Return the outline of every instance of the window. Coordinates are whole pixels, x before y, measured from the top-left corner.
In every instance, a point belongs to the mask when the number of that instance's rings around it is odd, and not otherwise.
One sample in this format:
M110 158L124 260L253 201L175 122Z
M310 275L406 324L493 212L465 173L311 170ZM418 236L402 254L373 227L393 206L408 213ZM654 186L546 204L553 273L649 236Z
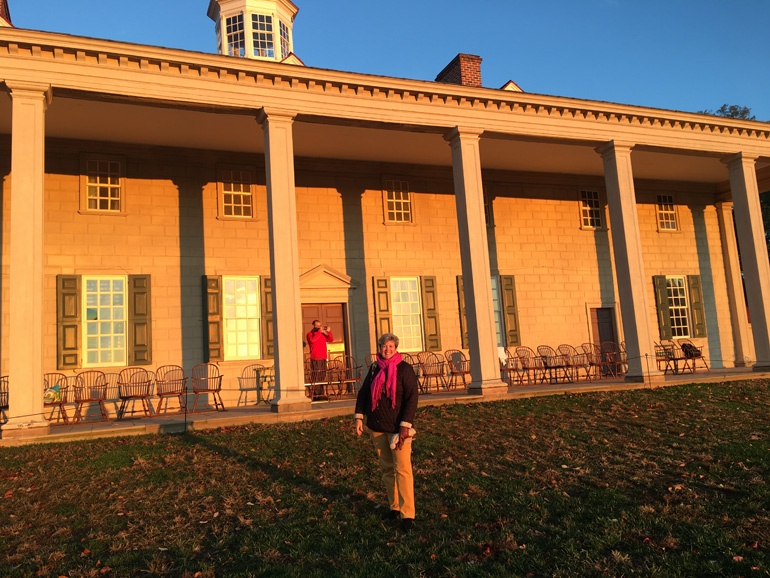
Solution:
M252 175L250 171L237 169L226 169L221 172L222 177L221 182L222 191L221 208L220 214L227 217L253 218L253 198L251 185L252 181Z
M272 16L260 14L252 14L252 28L254 56L259 57L275 58Z
M410 277L408 278L390 278L390 284L392 307L392 332L400 338L400 347L403 351L423 351L422 320L422 310L418 277Z
M215 361L249 359L265 359L272 358L274 354L274 332L272 308L272 285L270 275L257 276L204 276L203 280L206 293L204 322L206 351L206 361Z
M120 366L126 364L126 277L84 277L83 319L85 320L84 342L84 367L95 366Z
M388 180L384 182L385 196L385 219L386 223L412 223L412 207L408 181L396 180Z
M57 364L58 370L85 367L111 367L131 365L146 365L152 363L150 275L106 276L57 275Z
M684 277L676 276L678 277L666 277L666 281L668 305L672 335L674 338L690 336L687 294Z
M483 197L485 216L485 222L488 228L494 225L493 211L493 207L492 202L487 190L486 185L483 188Z
M245 57L245 47L244 26L243 13L230 17L226 18L226 32L228 47L227 55L234 56Z
M673 197L672 195L658 194L657 197L657 205L658 223L659 231L677 231L677 220Z
M700 275L676 276L667 276L662 275L653 277L660 334L661 339L690 338L706 337L705 307L702 293Z
M513 275L492 275L491 280L493 310L498 347L516 346L521 345L515 290L515 280ZM463 276L458 276L457 281L462 347L467 349L469 345L467 327L467 320L465 306Z
M223 277L224 319L225 359L229 360L238 359L252 359L261 357L260 283L259 277Z
M375 318L377 334L393 333L399 337L400 341L399 349L403 351L441 351L441 342L439 321L436 278L431 276L421 277L374 277Z
M279 22L280 37L281 43L281 57L286 58L291 52L290 35L290 31L288 26L283 22Z
M600 201L599 193L596 191L580 190L580 196L581 218L581 227L585 229L597 229L603 227L602 208Z
M81 160L82 171L81 182L81 212L119 215L125 212L124 199L124 163L122 157L95 155L82 155Z

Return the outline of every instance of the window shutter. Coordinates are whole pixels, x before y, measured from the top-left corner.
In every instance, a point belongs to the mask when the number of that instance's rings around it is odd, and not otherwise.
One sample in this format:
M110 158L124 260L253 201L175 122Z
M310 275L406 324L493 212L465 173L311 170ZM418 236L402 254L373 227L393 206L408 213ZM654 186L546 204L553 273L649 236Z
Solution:
M668 305L668 294L666 280L665 276L658 275L653 277L654 283L656 304L659 327L660 339L672 339L672 332L669 308Z
M422 302L423 314L423 325L425 337L425 346L427 351L441 351L441 343L439 317L437 301L437 289L436 277L421 277Z
M464 349L468 349L469 343L466 312L465 308L463 279L462 275L457 276L458 299L460 318L461 342L461 347Z
M517 346L521 345L521 339L518 318L514 276L510 275L500 275L500 295L503 314L506 346Z
M373 277L375 325L377 338L383 334L392 332L392 316L390 286L390 281L388 277Z
M275 354L274 321L272 294L272 281L270 276L263 276L260 278L261 290L262 335L262 359L273 359Z
M77 275L57 275L57 368L61 370L81 367L81 337L82 333L81 314L81 277Z
M222 285L222 276L204 276L204 304L206 319L205 331L206 357L206 362L222 361L224 356L223 345Z
M128 297L129 301L128 352L129 365L148 365L152 363L151 303L150 275L128 275L129 293Z
M694 338L706 337L707 335L704 305L701 283L701 279L699 275L691 275L687 277L689 290L691 314L693 329L692 334Z

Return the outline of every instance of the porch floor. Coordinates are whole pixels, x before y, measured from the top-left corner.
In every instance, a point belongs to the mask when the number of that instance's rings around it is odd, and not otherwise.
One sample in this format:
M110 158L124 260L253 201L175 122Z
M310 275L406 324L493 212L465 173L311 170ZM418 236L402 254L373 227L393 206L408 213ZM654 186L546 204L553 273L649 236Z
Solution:
M155 434L179 433L258 423L269 424L316 420L325 418L352 415L355 402L352 398L338 401L312 402L310 410L294 412L276 413L266 404L242 406L222 412L211 411L185 414L180 413L148 417L126 418L120 421L99 422L95 421L68 425L52 423L49 432L38 437L0 439L0 448L35 443L53 443L100 438ZM749 368L730 368L676 375L657 376L643 383L631 383L621 379L571 383L520 385L509 387L506 392L492 396L470 395L462 391L420 394L419 407L457 403L472 403L543 396L604 391L617 391L672 386L691 383L725 382L752 379L770 379L770 372L757 372Z

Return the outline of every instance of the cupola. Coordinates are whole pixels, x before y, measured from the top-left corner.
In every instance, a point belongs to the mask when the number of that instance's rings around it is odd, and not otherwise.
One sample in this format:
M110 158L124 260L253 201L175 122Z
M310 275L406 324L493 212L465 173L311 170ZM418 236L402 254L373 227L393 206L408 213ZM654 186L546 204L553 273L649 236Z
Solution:
M293 53L293 25L298 9L290 0L210 0L208 15L215 23L219 53L230 56L297 64L303 64Z
M0 0L0 27L13 27L8 6L7 0Z

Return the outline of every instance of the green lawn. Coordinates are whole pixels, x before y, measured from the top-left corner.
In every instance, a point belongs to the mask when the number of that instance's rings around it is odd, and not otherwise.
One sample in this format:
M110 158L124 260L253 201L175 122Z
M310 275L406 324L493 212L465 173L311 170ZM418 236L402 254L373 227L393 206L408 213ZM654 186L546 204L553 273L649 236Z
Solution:
M770 575L770 380L611 393L586 394L480 404L427 407L418 411L414 457L418 527L404 536L396 524L382 520L384 497L370 442L353 436L351 418L275 426L256 425L185 435L117 439L0 449L0 576L364 576L761 576Z

